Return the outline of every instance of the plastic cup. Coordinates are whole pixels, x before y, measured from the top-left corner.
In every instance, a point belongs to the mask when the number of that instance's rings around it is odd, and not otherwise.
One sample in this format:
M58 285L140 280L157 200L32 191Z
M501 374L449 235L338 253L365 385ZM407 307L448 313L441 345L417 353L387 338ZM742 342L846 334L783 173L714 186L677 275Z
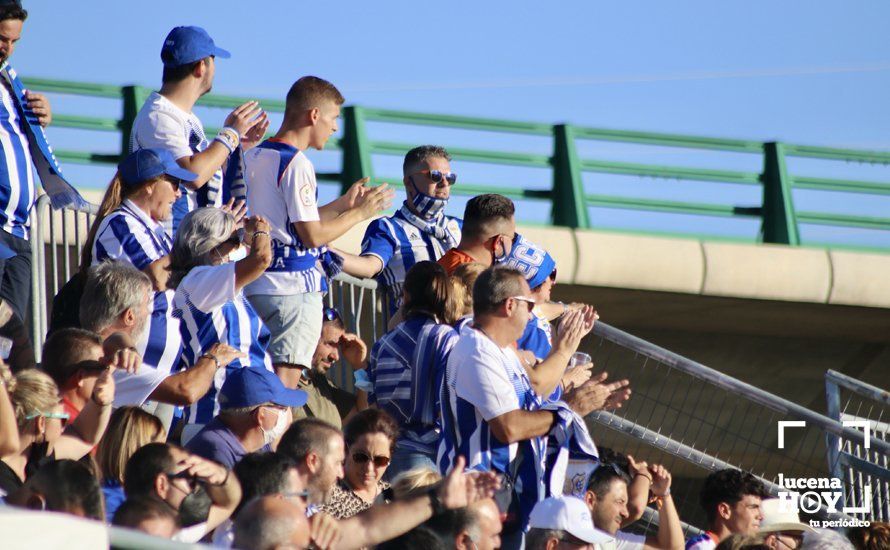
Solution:
M589 354L582 352L574 352L570 360L568 365L567 370L570 370L574 368L579 365L583 365L591 362L593 360Z

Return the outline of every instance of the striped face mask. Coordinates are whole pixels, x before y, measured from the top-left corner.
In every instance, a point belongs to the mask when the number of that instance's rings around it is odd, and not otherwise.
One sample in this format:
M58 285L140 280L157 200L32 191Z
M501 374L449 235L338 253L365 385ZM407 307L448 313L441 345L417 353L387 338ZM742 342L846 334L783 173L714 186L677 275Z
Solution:
M425 219L430 220L434 219L440 215L445 209L449 199L440 198L422 193L415 184L413 178L409 178L414 189L414 196L410 199L413 207L420 216Z

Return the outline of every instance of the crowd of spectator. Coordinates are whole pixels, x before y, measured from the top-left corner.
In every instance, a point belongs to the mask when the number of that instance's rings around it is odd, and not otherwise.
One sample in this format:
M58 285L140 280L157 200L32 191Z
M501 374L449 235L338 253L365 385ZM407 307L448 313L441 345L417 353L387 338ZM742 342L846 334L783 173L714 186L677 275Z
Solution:
M778 507L757 477L734 469L710 474L700 495L708 530L686 542L666 467L597 448L583 417L596 410L618 408L632 395L628 380L611 380L576 350L599 318L591 305L551 301L558 265L546 249L517 233L512 200L489 193L469 199L461 219L446 213L456 176L445 148L426 145L409 150L402 166L407 200L390 216L380 216L392 204L393 188L360 180L332 202L319 204L315 170L306 152L321 149L337 128L343 97L332 83L310 75L297 80L288 92L282 124L268 139L269 117L255 100L234 108L212 140L191 108L212 86L218 60L230 57L201 27L177 27L162 41L162 87L148 97L135 119L128 153L108 187L81 254L80 269L54 300L51 327L38 366L21 331L11 330L0 375L0 491L5 507L58 512L174 540L246 549L303 548L605 548L798 548L825 536ZM10 169L0 175L2 243L0 302L3 326L25 319L30 286L29 211L37 194L30 163L53 200L73 199L62 177L39 170L45 159L34 127L51 123L50 103L41 95L23 91L8 62L27 16L18 1L0 1L0 38L3 153ZM322 305L332 277L341 272L378 280L392 321L385 335L370 343L349 332L342 312ZM368 219L360 255L338 250L330 243ZM339 388L327 375L338 360L352 367L355 392ZM858 548L877 548L888 536L881 526L853 537ZM636 527L649 507L659 511L658 528L646 536ZM3 531L4 544L19 535Z

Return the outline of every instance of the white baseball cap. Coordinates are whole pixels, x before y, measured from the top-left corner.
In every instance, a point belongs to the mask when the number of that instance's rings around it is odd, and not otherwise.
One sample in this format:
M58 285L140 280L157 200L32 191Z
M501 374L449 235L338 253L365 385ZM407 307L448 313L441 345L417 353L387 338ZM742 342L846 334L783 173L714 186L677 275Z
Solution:
M536 504L530 515L530 527L533 528L564 531L585 542L593 544L604 544L612 541L613 537L607 533L594 528L591 515L585 503L576 497L568 496L546 498Z
M762 519L759 530L760 533L791 532L810 532L815 530L809 526L799 521L799 515L794 511L790 509L791 504L786 502L783 506L782 499L776 498L764 499L761 504Z

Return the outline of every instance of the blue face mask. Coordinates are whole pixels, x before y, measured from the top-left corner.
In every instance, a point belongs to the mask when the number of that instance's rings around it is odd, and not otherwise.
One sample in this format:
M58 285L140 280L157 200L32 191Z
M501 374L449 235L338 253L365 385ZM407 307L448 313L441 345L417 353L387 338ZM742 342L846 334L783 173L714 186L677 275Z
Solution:
M440 198L422 193L418 188L414 182L413 177L408 177L414 190L414 196L410 199L412 205L419 216L428 220L436 218L439 214L443 212L447 205L448 199Z

